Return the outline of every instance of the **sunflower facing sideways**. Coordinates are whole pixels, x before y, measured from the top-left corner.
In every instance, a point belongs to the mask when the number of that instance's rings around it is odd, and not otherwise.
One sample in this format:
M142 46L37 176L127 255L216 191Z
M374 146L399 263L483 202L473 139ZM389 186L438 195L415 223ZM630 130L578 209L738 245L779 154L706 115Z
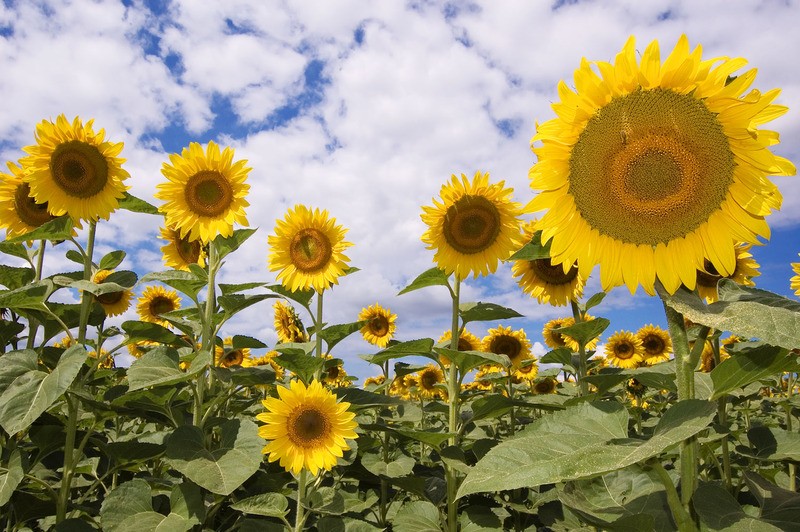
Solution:
M464 328L461 328L457 345L457 351L480 351L483 346L482 340L472 333ZM438 340L438 344L439 344L446 348L451 348L452 330L447 330L442 334ZM450 363L450 359L447 356L439 354L439 359L443 366L449 367Z
M329 471L350 447L345 439L355 439L359 436L354 430L357 426L354 413L348 410L350 403L337 401L336 396L315 380L307 388L302 382L295 380L290 383L290 387L278 386L278 398L270 397L262 402L267 411L257 415L257 419L266 424L259 428L259 435L270 442L261 451L268 456L269 462L279 461L280 466L297 475L304 469L315 475L321 470Z
M94 296L94 300L101 305L106 315L110 317L119 315L125 312L129 308L133 293L127 289L122 291L108 292ZM113 271L103 269L96 272L93 279L94 284L102 284Z
M662 362L668 361L672 352L672 343L671 338L668 332L657 326L651 324L643 327L637 331L636 336L641 342L643 349L642 356L645 365L653 365Z
M549 257L535 260L515 260L512 266L512 275L518 279L518 284L526 294L536 298L539 303L549 303L554 306L561 306L568 305L570 301L576 301L581 297L585 282L578 269L577 265L573 265L566 273L561 265L554 265ZM529 221L523 226L524 240L529 243L533 238L536 232L535 227L536 221Z
M233 235L233 225L237 223L244 226L248 225L244 210L249 204L245 198L250 190L245 181L250 170L246 160L233 161L234 150L227 146L222 152L216 142L210 141L205 151L199 143L192 142L178 154L170 154L170 163L162 164L162 173L169 182L157 184L155 197L166 202L158 209L166 215L166 225L173 228L190 241L200 240L206 244L219 235L226 237Z
M513 330L509 327L499 325L498 327L487 331L487 335L483 340L483 350L487 352L508 356L514 368L518 368L522 362L531 357L531 344L526 335L523 329Z
M718 281L723 278L729 278L741 285L748 286L755 286L755 284L751 279L760 275L758 270L759 265L754 259L750 252L751 244L738 244L736 247L736 263L733 271L727 276L720 275L709 260L705 258L703 270L697 270L697 283L696 288L700 296L704 298L709 304L718 301L719 297L717 287Z
M335 218L330 218L326 210L311 209L303 205L297 205L287 212L284 219L276 221L275 234L268 237L268 242L271 249L268 260L270 271L278 271L277 280L290 291L313 289L320 293L338 282L338 278L345 273L349 259L343 252L351 243L344 240L347 229L337 224Z
M790 287L794 292L796 296L800 296L800 262L796 263L791 263L791 267L795 275L790 279Z
M464 279L471 274L475 277L487 275L496 271L498 262L507 258L520 247L519 223L520 205L510 199L514 189L504 187L504 181L490 185L488 173L477 172L471 181L463 173L460 178L453 175L450 182L442 187L440 193L441 202L433 198L434 207L424 206L421 218L429 226L422 238L428 249L435 250L434 260L447 275L455 272L457 279Z
M30 192L30 185L23 180L24 174L23 168L11 162L7 162L9 173L0 173L0 229L5 228L7 238L23 235L39 227L55 217L48 212L48 203L36 203Z
M175 290L168 290L160 286L148 286L144 291L138 301L137 311L141 321L156 323L166 327L170 326L170 322L160 317L162 314L179 309L181 300Z
M281 300L277 300L274 304L274 327L280 343L301 343L306 342L310 339L301 321L294 308L291 304L285 303Z
M159 236L161 240L166 240L167 244L161 247L162 254L165 265L176 270L188 270L189 264L196 264L202 267L205 265L205 258L202 243L198 240L191 240L181 236L180 232L169 227L161 227Z
M389 308L383 308L378 303L362 309L358 317L358 321L364 321L368 322L359 330L366 341L381 348L385 348L393 337L396 331L396 323L397 315L392 313Z
M47 203L49 212L55 216L67 214L74 220L95 221L100 218L108 219L110 213L116 210L128 187L123 182L130 175L120 166L126 161L118 156L123 148L123 143L106 142L104 129L94 132L92 119L84 124L78 116L70 123L63 114L58 116L55 123L43 119L36 127L36 144L23 148L28 155L20 160L25 170L24 181L30 185L30 194L38 204Z
M537 224L543 243L550 242L553 262L569 268L576 263L585 278L598 263L603 290L624 284L634 293L639 284L651 295L657 278L671 295L683 284L692 289L706 258L721 276L731 276L736 264L735 242L754 243L770 234L765 217L781 206L782 196L767 176L796 174L794 164L768 150L778 142L778 134L755 128L784 114L787 108L772 103L781 91L748 90L756 75L755 68L734 77L733 73L746 63L742 58L702 60L700 46L690 51L688 39L683 35L662 63L657 40L647 45L638 63L634 40L631 36L613 63L582 61L574 75L575 91L562 81L557 88L561 100L552 105L557 117L538 126L531 145L539 161L530 170L531 187L541 192L525 207L527 212L547 211Z
M643 355L644 349L641 340L635 335L628 331L618 331L608 338L605 347L605 355L609 364L618 368L631 369L638 367L643 360Z

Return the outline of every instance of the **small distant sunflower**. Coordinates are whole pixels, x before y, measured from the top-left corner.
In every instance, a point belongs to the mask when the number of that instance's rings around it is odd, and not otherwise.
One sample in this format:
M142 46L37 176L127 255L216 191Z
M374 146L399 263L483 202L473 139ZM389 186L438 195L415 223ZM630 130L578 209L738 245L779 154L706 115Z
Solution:
M160 286L149 286L144 291L142 295L138 300L137 311L141 321L156 323L169 328L171 324L166 320L160 317L163 314L179 309L181 300L175 290L168 290Z
M133 293L129 290L122 290L124 291L109 292L94 296L94 300L100 304L107 316L116 316L125 312L129 308ZM98 270L93 277L94 284L102 284L112 272L112 270Z
M273 306L274 310L274 327L280 343L301 343L306 342L310 339L302 323L293 306L280 300L276 300Z
M538 363L535 358L531 358L529 362L527 361L514 370L513 377L521 381L534 381L538 375Z
M533 386L533 392L538 395L554 394L557 393L557 381L553 378L549 377L545 377L537 380Z
M426 367L418 372L416 384L420 397L432 399L439 397L444 398L445 393L436 385L444 383L444 375L439 365L429 364Z
M458 351L481 351L483 346L482 340L469 331L463 328L460 331L458 343ZM439 338L438 343L447 348L450 348L452 335L452 330L447 330ZM439 360L445 367L449 367L450 363L450 359L444 355L440 355Z
M333 357L329 354L325 354L323 357L326 361L322 374L322 382L329 387L345 387L350 385L350 379L341 361L333 361Z
M136 340L138 341L128 344L127 347L130 355L138 359L152 348L160 345L159 343L154 341L148 340Z
M99 357L96 351L89 351L88 356L95 359L99 359L98 368L110 369L114 367L114 359L105 349L101 349Z
M698 292L701 297L705 298L708 303L718 301L717 283L720 279L725 278L731 279L740 285L749 286L754 286L755 284L751 279L760 275L758 270L759 266L749 251L751 248L751 244L740 244L736 244L736 261L734 269L730 275L723 275L719 274L712 263L707 259L704 260L703 270L697 270L697 280L696 287Z
M555 329L572 326L576 323L574 317L565 317L551 320L545 324L542 333L546 344L553 349L564 347L568 348L575 352L579 351L579 345L578 341L568 335L555 331ZM599 340L598 338L593 338L584 348L590 350L595 349ZM583 319L587 322L595 318L592 315L586 314Z
M297 205L287 212L284 219L276 221L275 234L268 237L268 242L271 249L268 262L270 271L279 271L277 278L285 288L292 291L312 289L321 292L338 283L338 279L348 267L349 258L344 254L344 250L353 244L344 240L347 229L337 224L335 218L330 218L326 210L311 209L303 205Z
M257 414L257 419L266 424L259 428L259 435L266 440L271 440L263 449L263 453L268 455L269 462L279 461L281 466L297 475L305 468L314 476L320 470L330 470L349 447L345 439L355 439L359 436L354 430L358 424L353 420L355 414L349 411L350 403L337 401L336 396L325 388L316 380L307 387L301 382L296 380L290 383L290 388L282 386L278 387L279 398L270 397L262 402L268 412Z
M0 229L5 228L7 238L11 238L28 233L55 218L48 211L48 203L37 203L31 195L30 186L24 179L25 173L23 168L11 162L6 162L11 173L0 173Z
M607 341L605 348L605 354L609 364L617 367L630 369L638 367L643 360L643 355L644 349L641 340L635 335L628 331L617 331Z
M406 399L410 399L410 394L411 388L415 387L417 382L416 378L412 375L408 375L404 376L399 376L394 378L390 386L389 393L394 396Z
M509 327L499 325L497 328L488 330L487 335L483 340L484 347L484 351L508 356L514 368L518 368L522 362L531 357L531 344L526 335L523 329L513 330Z
M796 263L791 263L792 269L795 275L790 279L790 286L791 290L794 290L795 295L800 297L800 262Z
M104 140L105 130L93 131L93 119L84 124L77 116L70 125L63 113L57 117L56 123L44 120L36 126L36 144L23 149L29 155L20 160L26 172L23 179L30 185L30 193L36 203L48 205L49 212L55 216L67 214L74 220L87 220L108 219L109 215L118 208L119 202L128 188L123 182L130 175L120 166L126 161L118 156L123 148L123 143L112 143Z
M364 388L366 389L383 385L385 383L386 377L382 375L371 377L367 377L363 384Z
M250 348L233 348L233 341L232 337L228 337L223 340L222 346L215 346L215 365L227 368L234 366L247 366L246 361L250 359L251 353Z
M363 308L358 317L358 321L366 320L367 322L360 330L364 339L368 342L381 348L385 348L393 337L396 331L396 323L397 315L392 313L388 308L385 309L377 303L369 307Z
M421 218L429 226L422 238L428 249L436 250L434 260L448 275L454 272L459 279L464 279L471 274L475 277L488 275L496 270L499 261L507 259L520 245L519 225L520 205L510 200L514 189L504 187L504 181L489 185L489 174L477 172L471 182L463 173L460 179L453 174L450 182L442 187L440 192L441 202L434 199L434 207L424 206Z
M579 299L582 295L585 282L578 269L577 264L573 264L566 272L561 264L553 264L551 258L532 260L516 260L512 266L513 277L518 278L518 284L526 294L536 298L539 303L549 303L554 306L563 306ZM536 221L529 221L523 226L524 240L530 242L536 233L535 227Z
M274 370L276 381L282 381L285 376L285 369L281 366L278 363L275 359L279 354L277 351L271 351L260 357L252 357L252 356L245 358L242 362L243 367L255 367L269 365Z
M166 225L173 228L190 241L198 240L209 242L219 235L226 237L233 235L233 225L237 223L244 226L248 225L244 209L249 205L246 199L250 186L245 183L249 170L246 160L233 161L234 150L227 146L222 152L216 142L210 141L205 151L199 143L193 142L179 154L170 154L170 163L162 164L162 173L169 182L157 184L155 197L166 202L158 209L166 215Z
M712 343L710 340L706 340L703 350L701 354L700 371L705 372L711 372L716 366L716 362L714 358L714 348ZM730 355L724 347L720 346L719 353L719 357L720 363L729 358L730 358ZM693 342L690 342L690 348L693 348Z
M200 240L190 240L185 237L181 237L180 232L169 227L165 227L160 229L159 237L168 243L161 247L162 254L165 265L171 268L179 270L188 270L189 264L196 264L202 267L205 265L205 258L202 244Z
M643 362L647 365L652 365L669 360L672 349L672 342L669 333L657 326L650 324L640 329L636 334L637 338L641 341L643 348Z
M781 206L782 197L769 175L795 175L793 163L772 153L769 148L778 143L778 133L755 128L784 114L787 108L773 103L780 91L748 90L756 75L755 68L736 76L732 74L746 63L740 58L702 59L701 46L691 51L687 37L681 36L672 52L662 62L657 40L648 45L638 60L634 37L629 38L613 63L582 61L574 76L575 91L562 81L557 88L561 100L552 105L557 117L538 126L531 146L539 161L529 171L532 188L541 192L526 207L527 212L548 211L537 224L544 243L549 242L554 264L577 265L585 277L599 263L603 290L625 284L633 293L640 284L651 295L657 278L671 295L683 284L693 290L697 273L706 257L720 275L729 276L736 266L734 241L753 243L770 236L765 217Z

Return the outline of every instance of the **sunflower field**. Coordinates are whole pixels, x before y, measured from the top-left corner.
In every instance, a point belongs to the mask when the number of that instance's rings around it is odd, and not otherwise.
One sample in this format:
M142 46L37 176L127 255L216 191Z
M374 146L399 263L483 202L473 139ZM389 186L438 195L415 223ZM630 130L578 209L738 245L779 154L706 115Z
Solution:
M208 530L427 531L538 530L681 531L798 530L800 518L797 467L800 456L800 350L800 302L753 287L760 268L749 251L770 237L766 217L781 206L781 194L769 177L796 173L793 163L771 152L779 134L759 127L788 111L773 102L780 91L750 89L756 74L739 58L707 58L683 36L663 61L656 41L638 57L631 37L612 63L582 61L571 86L559 84L553 119L539 124L530 145L537 160L529 172L533 198L526 206L512 200L513 190L481 171L453 176L420 215L428 229L420 237L435 263L399 292L440 291L451 296L450 328L438 338L394 340L397 316L377 302L346 323L330 324L324 318L324 301L342 278L358 270L348 264L346 230L325 210L299 204L289 209L268 237L268 267L276 282L218 283L217 274L256 230L247 228L248 166L227 146L193 144L165 158L155 206L128 193L121 145L79 118L40 122L24 156L0 175L0 226L7 231L0 252L0 526L9 531L34 530L123 532ZM494 275L501 261L509 261L520 289L541 304L565 307L565 316L541 325L550 352L537 359L525 331L505 324L520 313L496 303L461 301L462 283ZM120 269L126 250L95 254L96 228L119 209L163 218L163 270L141 274ZM605 294L622 285L662 299L667 329L648 323L636 331L616 330L602 314ZM225 334L231 318L268 308L280 341L271 347L257 337ZM373 366L375 375L356 383L336 349L343 339L358 334L375 349L361 357ZM44 263L55 255L75 264L74 270L43 277ZM105 320L134 306L140 318L111 327ZM596 266L603 292L584 295L585 282ZM136 359L129 367L117 367L114 356L127 351ZM469 331L478 322L492 325L483 339ZM800 296L799 263L790 287ZM66 292L78 295L79 303L62 303Z

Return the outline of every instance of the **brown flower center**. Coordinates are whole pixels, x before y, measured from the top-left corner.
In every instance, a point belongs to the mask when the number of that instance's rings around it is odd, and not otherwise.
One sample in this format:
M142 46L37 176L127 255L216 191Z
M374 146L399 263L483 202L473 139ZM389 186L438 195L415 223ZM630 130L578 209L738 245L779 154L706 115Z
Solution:
M501 335L493 338L490 343L489 349L492 353L506 355L513 362L522 355L522 343L516 338L509 335Z
M244 352L240 349L232 349L225 354L223 360L223 366L228 367L235 365L239 365L243 362L244 358Z
M552 285L563 285L571 283L577 277L578 269L576 264L571 267L566 274L561 264L553 265L550 258L548 258L529 261L530 267L538 278Z
M287 436L295 446L306 448L316 447L331 431L331 425L328 419L324 413L312 408L302 406L295 409L289 417L287 425Z
M625 360L634 356L635 350L633 345L626 341L622 341L614 346L614 353L617 358Z
M292 239L289 252L292 263L297 270L306 273L316 272L324 268L329 262L333 253L333 249L330 241L326 235L320 230L313 228L304 228L297 232Z
M108 164L106 159L96 146L77 140L72 140L58 145L53 152L50 162L50 169L54 182L69 196L80 198L89 198L96 195L104 189L108 180Z
M149 309L150 313L154 316L159 316L165 313L170 312L176 309L175 303L171 298L164 296L157 296L152 298L149 305Z
M173 231L173 236L172 241L179 256L184 263L189 264L197 263L200 257L202 247L200 241L198 240L191 241L186 238L181 238L179 231Z
M443 234L449 245L460 253L473 254L486 250L494 244L501 230L500 215L495 205L489 200L482 196L467 195L461 198L448 208L445 217L443 227Z
M660 336L651 334L646 336L643 340L643 346L647 355L652 356L657 356L663 354L666 349L666 344Z
M203 170L194 175L187 181L184 194L186 202L192 212L201 216L215 217L225 213L233 202L233 189L228 180L220 172L209 170Z
M105 293L95 296L95 299L102 305L112 305L119 302L124 296L124 292L120 291L115 292L109 292Z
M55 218L48 211L48 206L47 202L41 203L36 203L34 199L30 195L30 188L28 183L23 183L17 186L14 197L14 207L18 217L22 222L31 227L38 227Z
M440 382L438 375L434 370L428 370L423 372L420 376L419 381L419 386L426 390L430 390L434 389L435 385Z
M371 333L375 336L380 337L386 336L389 332L389 323L388 319L384 316L380 315L372 318L369 322L369 329Z

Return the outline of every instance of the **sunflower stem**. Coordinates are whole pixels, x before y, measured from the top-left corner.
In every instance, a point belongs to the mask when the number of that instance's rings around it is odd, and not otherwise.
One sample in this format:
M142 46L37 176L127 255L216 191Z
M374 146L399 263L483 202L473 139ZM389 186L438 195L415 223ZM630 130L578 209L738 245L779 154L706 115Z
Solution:
M79 343L85 344L89 316L93 299L93 295L87 291L83 291L81 297L81 303L78 340ZM87 281L91 281L93 264L92 260L96 231L96 221L92 220L89 224L87 239L87 247L84 256L84 274L83 279Z
M35 275L34 282L37 282L41 280L44 256L47 240L41 239L37 257L37 263L35 269ZM35 342L35 338L39 323L34 319L29 319L29 330L26 348L29 349L33 349Z
M692 362L692 352L690 348L684 319L682 314L667 305L666 301L662 298L664 308L670 334L672 338L676 367L676 381L678 392L678 401L691 399L695 398L694 379L694 366ZM686 512L691 516L691 509L690 502L696 487L698 461L696 441L693 437L682 442L680 452L681 501ZM695 342L705 342L704 338L698 338Z
M784 403L786 428L788 432L793 432L793 425L791 411L792 410L791 403L793 392L793 388L795 384L794 374L790 372L791 373L787 373L787 389L786 393L787 401ZM796 464L793 462L789 462L788 466L789 486L790 491L795 492L797 487L797 475ZM780 380L782 382L782 374Z
M214 312L216 304L215 301L215 280L218 267L216 253L216 249L213 240L208 244L208 285L205 306L204 319L202 325L202 349L211 353L212 358L211 363L212 367L216 366L215 345L215 329L213 325ZM199 375L196 389L193 416L193 425L200 426L204 417L203 406L206 382L207 377L209 380L209 390L213 382L213 371L209 371L208 378L202 371Z
M317 305L316 312L315 331L316 353L317 357L322 358L323 355L322 350L322 336L319 334L322 327L323 307L323 292L321 289L317 294ZM320 376L316 376L317 380Z
M455 361L451 361L448 371L448 396L449 402L448 429L451 435L449 439L449 446L457 446L457 438L459 415L459 406L458 369ZM454 469L445 464L445 469L447 485L447 523L449 532L456 532L458 527L457 516L457 504L456 497L458 480ZM456 273L454 281L452 295L451 350L458 350L459 332L459 313L460 279Z
M56 523L59 523L65 519L70 498L72 476L73 472L74 452L77 428L78 410L77 400L70 394L66 394L65 397L68 413L62 475L62 477L56 511Z
M725 485L729 492L732 492L732 476L728 435L724 434L721 440L722 462L722 466ZM718 420L721 426L727 428L727 401L726 396L722 396L717 400ZM713 351L714 363L715 367L721 362L720 355L720 350L719 339L714 340Z
M671 478L657 457L648 463L656 473L665 489L667 501L674 519L680 532L693 532L697 531L697 527L689 514L682 504L674 484Z
M303 530L304 523L306 519L304 508L307 484L307 472L305 468L303 468L300 473L298 480L297 505L294 531L299 532Z
M579 348L578 354L579 356L577 372L577 378L579 386L579 392L581 396L588 395L588 385L585 380L587 369L586 350L583 342L578 342ZM576 324L583 322L583 315L576 301L571 299L570 301L574 319Z

